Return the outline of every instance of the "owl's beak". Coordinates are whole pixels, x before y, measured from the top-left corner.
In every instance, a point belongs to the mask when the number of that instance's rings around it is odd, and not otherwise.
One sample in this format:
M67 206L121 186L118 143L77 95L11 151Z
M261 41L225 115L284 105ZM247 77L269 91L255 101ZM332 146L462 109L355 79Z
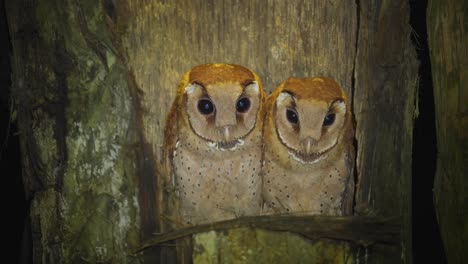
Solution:
M225 141L227 142L231 141L231 133L232 127L230 126L224 126L223 134L224 138Z
M316 145L317 140L314 139L310 137L307 137L307 138L303 140L302 145L303 149L307 155L311 154L312 152L312 147L315 143Z

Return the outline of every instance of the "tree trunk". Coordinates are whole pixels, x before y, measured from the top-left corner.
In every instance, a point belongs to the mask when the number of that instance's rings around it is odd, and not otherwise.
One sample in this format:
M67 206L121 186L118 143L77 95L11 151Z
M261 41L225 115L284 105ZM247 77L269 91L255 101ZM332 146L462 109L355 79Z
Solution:
M449 263L464 263L468 257L468 253L466 249L468 242L468 125L468 25L468 2L452 0L446 1L435 1L431 0L428 4L427 16L428 20L428 40L430 52L434 90L436 125L438 158L436 174L434 182L434 198L441 235Z
M371 244L318 237L313 240L283 231L287 229L265 231L263 227L241 225L225 231L205 231L193 235L193 262L203 263L230 262L237 260L253 263L292 259L301 262L353 263L365 260L371 263L411 262L411 215L410 210L412 130L417 75L415 53L410 41L409 8L405 0L353 1L300 1L194 1L190 0L168 1L56 0L42 1L20 0L7 2L8 18L13 49L13 94L21 136L25 187L31 201L30 218L32 228L35 263L74 262L150 263L158 260L162 262L191 261L175 255L171 242L146 249L144 254L133 254L138 247L164 229L164 193L159 183L163 171L160 167L164 120L175 95L177 84L183 73L196 65L211 62L234 63L246 66L259 74L268 93L290 76L326 76L334 78L347 92L355 113L357 154L356 167L357 189L355 215L397 218L402 229L397 242ZM316 225L315 221L308 221L305 225Z
M130 253L130 249L138 245L140 240L141 218L140 213L144 206L138 202L138 167L145 160L141 154L143 148L138 126L138 117L133 99L136 93L128 83L128 73L115 44L100 1L7 1L8 19L13 49L12 71L14 76L12 92L16 108L20 134L24 182L30 204L29 215L32 229L33 249L33 259L35 263L92 262L131 262L135 259Z

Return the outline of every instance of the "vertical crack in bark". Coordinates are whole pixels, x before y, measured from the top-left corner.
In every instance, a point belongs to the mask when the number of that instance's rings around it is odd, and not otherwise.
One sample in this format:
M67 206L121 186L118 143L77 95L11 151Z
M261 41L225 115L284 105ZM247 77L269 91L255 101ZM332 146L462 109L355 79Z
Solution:
M116 33L116 26L112 21L108 21L107 25L111 33L112 43L115 45L112 50L125 67L126 73L127 86L133 107L132 120L129 122L133 125L132 132L134 135L135 143L132 150L135 153L136 179L138 191L138 198L140 223L140 240L145 241L155 233L159 233L164 231L161 216L164 212L165 207L160 204L165 204L158 180L160 176L158 165L155 161L155 156L151 145L148 141L145 134L145 125L144 116L146 112L142 100L144 93L139 87L133 70L130 66L127 52L123 45L122 40L123 36ZM172 263L171 257L175 258L175 251L164 247L158 247L153 250L144 252L143 258L145 263L161 262L162 263ZM105 7L114 10L114 7ZM111 1L107 1L109 5Z
M354 114L354 108L355 100L354 102L356 83L356 78L357 80L356 73L356 67L358 58L359 44L360 24L360 8L361 8L360 4L360 0L355 0L356 8L356 32L355 46L354 59L352 71L351 96L351 100L352 102L351 107Z
M416 52L419 63L417 68L418 74L418 79L416 80L414 92L414 113L412 155L411 211L413 236L412 237L413 260L417 262L429 255L432 260L436 263L448 262L440 234L440 228L437 222L437 218L433 198L434 179L436 174L437 164L437 145L435 111L434 92L434 87L432 73L432 68L429 51L427 26L425 10L427 10L427 2L409 1L410 10L411 42Z
M69 103L68 94L67 73L71 71L73 67L72 59L66 52L64 45L64 41L58 38L55 42L55 48L54 57L55 61L54 66L54 71L57 78L56 88L57 98L56 102L52 106L52 110L55 116L55 128L54 134L57 146L58 163L57 166L58 168L56 178L56 191L61 193L63 186L64 176L67 166L68 156L67 143L66 145L67 127L66 110Z
M360 0L355 0L356 8L356 33L355 46L354 59L352 71L351 90L351 109L355 132L356 134L357 127L357 123L354 110L355 100L355 96L356 82L357 76L356 69L358 57L359 48L360 28ZM356 136L354 136L353 144L355 149L354 164L353 174L354 180L354 196L352 209L354 214L354 209L356 205L357 190L359 177L358 176L357 164L358 160L358 144Z
M73 60L66 50L63 39L57 38L54 43L55 46L52 60L53 70L56 77L55 90L55 94L56 98L50 102L49 109L50 114L55 118L54 135L57 150L57 156L56 173L54 173L54 177L55 181L54 185L55 195L55 215L58 219L57 222L59 226L57 228L56 235L53 240L54 244L50 246L50 250L52 251L53 259L63 259L63 249L60 248L64 241L64 217L62 213L62 196L65 174L67 169L68 159L68 152L66 140L67 134L67 118L66 111L69 104L67 75L74 69Z
M156 175L156 167L154 154L151 146L147 141L144 131L144 122L143 118L144 108L141 103L142 92L138 87L133 71L128 70L127 82L133 103L135 111L133 115L136 135L136 145L134 149L136 156L138 190L138 195L140 210L141 225L140 232L142 241L146 240L155 232L159 233L163 230L160 218L163 210L158 203L162 194L158 187L158 179L159 175ZM144 258L146 262L160 261L165 263L164 258L164 253L162 248L157 248L153 251L145 252ZM124 60L125 65L129 64Z

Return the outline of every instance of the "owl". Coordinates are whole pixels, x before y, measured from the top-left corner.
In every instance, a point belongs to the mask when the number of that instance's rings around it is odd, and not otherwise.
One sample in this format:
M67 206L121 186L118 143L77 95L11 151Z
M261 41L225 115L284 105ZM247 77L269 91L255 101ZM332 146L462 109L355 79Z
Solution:
M352 117L345 93L333 79L325 78L290 78L284 82L268 97L265 108L264 133L264 160L262 169L264 205L264 212L271 213L292 213L326 215L338 216L352 214L354 187L353 167L354 163L354 149L353 145L354 133Z
M165 150L167 161L171 168L171 183L174 187L178 210L178 216L183 226L200 224L234 218L241 216L259 214L262 205L260 170L261 172L263 114L263 105L266 97L259 77L252 71L242 66L230 64L206 64L197 66L185 74L179 84L176 97L168 116L165 129Z

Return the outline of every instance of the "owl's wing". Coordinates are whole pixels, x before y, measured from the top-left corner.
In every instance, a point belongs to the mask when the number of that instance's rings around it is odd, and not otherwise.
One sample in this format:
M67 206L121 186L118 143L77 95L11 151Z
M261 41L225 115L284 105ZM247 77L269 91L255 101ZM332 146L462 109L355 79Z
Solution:
M172 186L172 161L176 143L178 139L177 135L178 115L178 104L176 99L174 102L167 117L164 130L164 139L163 160L164 168L166 172L164 182L167 187Z
M354 176L355 156L356 156L354 144L354 123L351 116L348 118L346 131L344 137L344 143L347 144L346 151L345 160L347 171L347 181L343 195L342 200L342 215L352 215L353 211L355 191L355 181Z
M162 156L162 180L159 186L160 189L159 193L162 206L162 216L160 220L164 231L173 230L176 225L177 219L177 203L174 195L175 186L173 183L173 169L172 164L173 154L177 140L177 122L178 118L177 105L177 101L175 100L167 116L167 117L164 129L164 144Z

